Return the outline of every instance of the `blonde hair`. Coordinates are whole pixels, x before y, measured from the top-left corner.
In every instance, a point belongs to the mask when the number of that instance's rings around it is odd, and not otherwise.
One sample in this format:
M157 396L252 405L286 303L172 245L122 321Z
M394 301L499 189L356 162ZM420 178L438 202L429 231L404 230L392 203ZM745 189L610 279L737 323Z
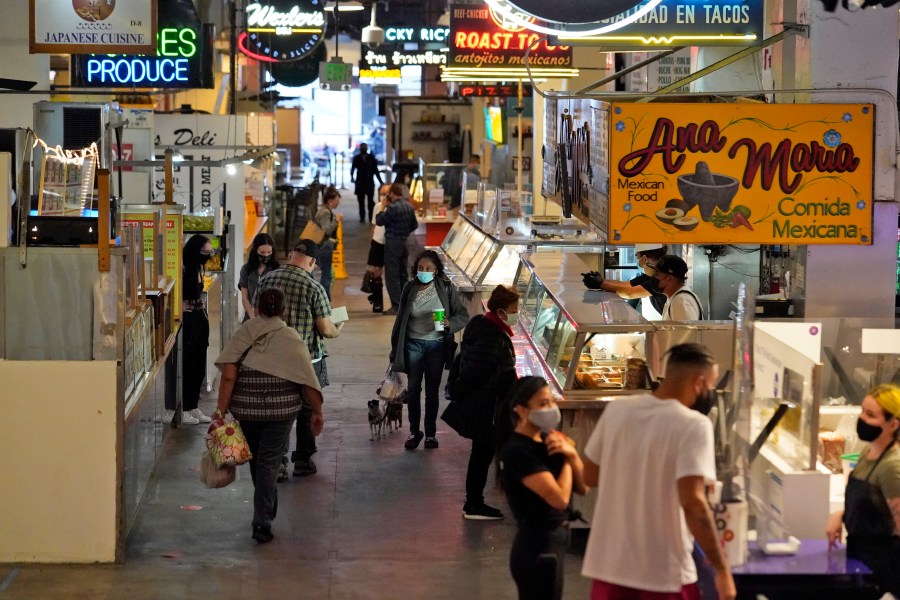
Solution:
M882 408L888 417L896 417L900 418L900 387L892 384L880 384L871 390L869 394Z

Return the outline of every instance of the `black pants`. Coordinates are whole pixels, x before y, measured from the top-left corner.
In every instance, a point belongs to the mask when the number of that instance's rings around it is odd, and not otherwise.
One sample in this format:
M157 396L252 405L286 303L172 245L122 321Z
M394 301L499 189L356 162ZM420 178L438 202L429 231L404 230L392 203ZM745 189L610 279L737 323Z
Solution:
M568 539L568 530L562 527L552 530L525 527L520 524L513 542L510 557L510 569L518 590L519 600L558 600L562 599L564 558Z
M189 411L197 408L203 383L206 377L207 361L207 351L209 339L209 320L201 310L182 313L182 388L183 410Z
M896 597L900 598L900 557L900 540L895 536L886 539L868 540L848 536L847 543L847 556L858 559L872 570L874 578L882 593L889 592Z
M305 404L297 417L296 424L296 449L291 455L291 462L308 461L317 451L316 439L313 433L311 424L312 412L311 408ZM313 363L315 373L319 379L320 385L324 388L326 383L322 381L322 373L324 368L325 358L317 362ZM289 446L289 435L285 442L285 453Z
M484 502L483 494L486 484L490 467L494 454L494 436L481 435L473 438L466 476L466 505L477 506Z
M356 194L358 200L359 210L359 217L362 222L371 222L374 215L374 185L371 187L357 191ZM366 209L368 209L368 216L367 218Z
M402 290L407 281L407 272L408 252L406 244L406 239L394 238L386 239L385 248L385 263L384 272L388 294L393 308L399 307L400 299Z
M285 444L289 441L293 418L281 421L259 421L241 420L241 427L245 435L253 457L250 461L250 471L254 486L254 516L252 522L253 526L269 527L277 512L277 493L276 480Z

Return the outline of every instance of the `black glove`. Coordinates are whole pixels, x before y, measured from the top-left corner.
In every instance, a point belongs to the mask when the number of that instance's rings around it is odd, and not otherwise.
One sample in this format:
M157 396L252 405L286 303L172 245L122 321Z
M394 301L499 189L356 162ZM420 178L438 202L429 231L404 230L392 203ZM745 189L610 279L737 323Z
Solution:
M589 289L594 289L596 290L601 289L601 286L604 279L598 272L594 271L586 273L582 273L584 285Z

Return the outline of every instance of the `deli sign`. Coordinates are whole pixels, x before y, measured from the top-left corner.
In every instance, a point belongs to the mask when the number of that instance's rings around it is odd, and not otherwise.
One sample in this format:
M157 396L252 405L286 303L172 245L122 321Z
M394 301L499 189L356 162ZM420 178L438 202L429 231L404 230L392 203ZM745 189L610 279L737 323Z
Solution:
M874 107L870 104L761 105L729 104L698 105L694 104L612 104L610 110L609 241L621 243L662 242L670 243L797 244L872 244Z
M29 13L29 53L93 53L156 54L157 0L30 0Z
M247 57L266 62L288 62L302 59L312 53L324 39L326 21L324 11L324 0L262 0L247 4L245 9L246 29L238 36L238 47Z

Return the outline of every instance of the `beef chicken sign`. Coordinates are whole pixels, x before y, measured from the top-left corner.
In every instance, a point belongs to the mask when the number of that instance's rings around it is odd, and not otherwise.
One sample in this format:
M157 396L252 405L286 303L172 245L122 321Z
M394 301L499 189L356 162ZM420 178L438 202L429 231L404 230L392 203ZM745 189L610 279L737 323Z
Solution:
M246 6L246 30L238 37L238 47L246 55L257 60L268 62L286 62L299 60L309 55L324 39L325 23L324 0L266 0L262 2L254 2Z

